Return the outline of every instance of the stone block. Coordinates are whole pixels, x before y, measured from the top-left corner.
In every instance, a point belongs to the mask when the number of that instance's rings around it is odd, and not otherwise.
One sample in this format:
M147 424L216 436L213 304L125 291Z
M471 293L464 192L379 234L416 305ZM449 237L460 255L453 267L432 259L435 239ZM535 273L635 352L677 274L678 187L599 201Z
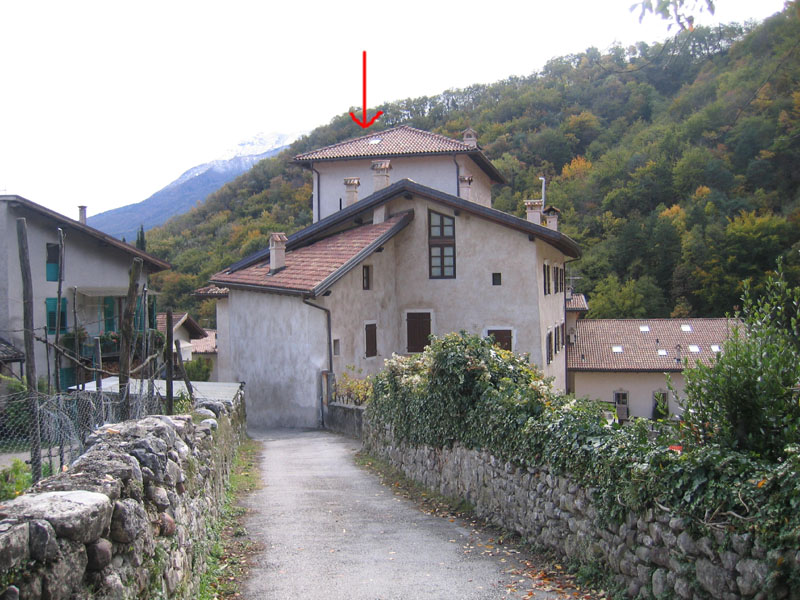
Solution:
M42 600L66 600L72 597L81 584L87 565L87 552L84 543L70 539L60 539L59 544L59 559L49 564L42 574L42 587L41 596Z
M678 536L677 545L680 550L685 554L691 556L697 555L697 547L694 540L688 532L684 531Z
M670 589L667 580L667 571L663 569L657 569L652 573L651 584L652 592L655 598L659 599L668 596Z
M726 590L726 582L728 579L728 575L725 570L721 567L704 558L699 558L695 564L695 572L697 580L705 591L709 593L713 598L722 599L723 595Z
M18 523L10 521L0 523L0 572L6 572L23 564L29 559L29 528L27 523Z
M736 570L740 575L735 579L740 593L745 596L755 595L763 586L768 574L768 569L765 563L758 560L750 559L741 559L736 566Z
M125 544L130 543L143 534L147 525L147 516L141 504L131 499L126 499L115 502L110 531L112 540L116 542Z
M15 516L28 519L46 519L52 526L58 537L65 538L85 543L98 539L108 527L113 507L108 497L100 492L76 491L62 491L23 495L6 503L4 508L0 509L0 518L7 516Z
M30 553L32 559L42 562L47 562L57 559L59 550L56 532L52 526L48 521L41 519L36 519L29 522Z
M102 538L94 542L86 545L87 561L87 569L94 571L100 571L111 563L113 551L111 542L106 539Z

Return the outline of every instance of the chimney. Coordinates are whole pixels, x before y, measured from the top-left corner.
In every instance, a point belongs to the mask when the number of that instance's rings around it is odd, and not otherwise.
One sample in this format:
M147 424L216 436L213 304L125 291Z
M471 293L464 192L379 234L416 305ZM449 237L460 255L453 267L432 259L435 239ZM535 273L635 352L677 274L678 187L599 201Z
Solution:
M373 224L377 224L382 223L386 220L386 204L382 204L373 209Z
M550 206L541 212L546 216L546 226L554 231L558 231L558 221L560 210L554 207Z
M281 269L285 268L285 251L287 238L284 232L274 232L270 234L270 274L273 274Z
M471 200L471 185L474 178L470 175L463 175L459 177L459 194L460 198L469 201Z
M373 192L376 192L389 186L390 182L390 175L389 171L391 168L391 160L373 160L371 164L371 168L373 171Z
M477 134L472 128L468 128L463 131L463 143L468 146L472 148L477 148Z
M79 222L82 224L86 225L87 221L87 216L86 212L87 210L87 206L83 205L78 206L79 212Z
M344 183L346 190L346 197L345 206L349 206L356 203L358 200L358 196L357 189L360 185L360 179L357 177L349 177L344 179Z
M543 203L541 199L537 199L533 200L525 200L526 213L526 217L529 222L539 225L541 225L541 221L542 207Z

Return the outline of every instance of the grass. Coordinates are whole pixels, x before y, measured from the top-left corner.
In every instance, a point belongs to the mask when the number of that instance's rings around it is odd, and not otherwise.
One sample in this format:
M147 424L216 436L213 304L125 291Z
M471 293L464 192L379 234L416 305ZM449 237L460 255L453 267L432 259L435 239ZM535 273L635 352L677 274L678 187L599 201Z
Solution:
M216 524L211 533L213 541L207 559L207 569L202 577L196 596L197 600L217 600L221 598L230 599L241 596L240 585L247 577L252 556L261 551L260 544L248 539L244 521L248 510L240 505L242 499L262 485L258 463L262 445L258 442L248 438L238 448L229 481L221 520Z

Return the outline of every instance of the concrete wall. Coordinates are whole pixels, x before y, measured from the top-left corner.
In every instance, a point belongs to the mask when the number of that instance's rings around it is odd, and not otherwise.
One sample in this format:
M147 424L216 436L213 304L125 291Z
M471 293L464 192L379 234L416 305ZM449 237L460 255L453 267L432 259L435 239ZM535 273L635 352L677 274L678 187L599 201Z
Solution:
M132 600L136 598L194 598L206 566L206 559L215 541L210 534L225 502L225 487L236 450L244 435L244 401L238 398L229 403L207 402L217 416L196 426L189 415L169 417L159 416L102 427L88 439L88 449L67 471L41 481L31 492L0 505L0 597L6 599L41 600L67 600L71 598L92 598L96 600Z
M629 513L625 523L604 525L592 498L593 490L584 488L566 474L556 475L545 466L514 464L500 460L488 453L467 449L457 444L450 448L414 447L395 442L383 428L371 427L368 420L364 426L364 445L368 452L389 462L410 478L445 496L469 501L477 515L504 529L516 532L533 546L547 549L567 559L595 567L599 565L629 597L734 600L738 598L795 597L778 577L770 577L770 565L781 564L788 572L800 573L800 552L788 543L783 552L771 551L769 557L762 543L750 533L741 535L718 529L705 536L696 533L696 525L674 513L654 508L642 514Z
M317 178L314 174L314 202L315 221L320 219L316 214L318 194L321 190L321 219L340 210L340 198L342 202L342 207L346 206L344 177L359 177L358 198L365 198L374 192L372 164L371 159L314 163L314 167L320 174L320 191L317 190ZM427 156L423 157L391 158L390 183L407 178L421 184L452 195L457 195L457 168L452 156ZM471 174L473 178L472 191L472 200L487 206L491 206L491 183L484 173L469 157L461 155L457 158L461 175Z
M245 381L247 388L248 426L256 429L270 427L318 427L320 422L319 380L321 371L327 370L327 326L324 312L305 305L299 297L231 289L229 294L231 355L233 381Z
M58 242L57 223L26 210L11 208L7 201L0 201L0 274L0 324L1 334L19 349L24 349L22 285L17 246L16 218L26 217L31 272L34 296L34 328L40 336L46 324L45 298L56 298L58 283L46 280L46 244ZM122 290L127 290L132 256L116 248L101 244L98 239L67 228L65 238L65 264L61 295L67 299L67 329L74 327L73 305L75 301L74 288L78 288L77 302L79 324L84 325L90 335L99 335L103 330L102 311L98 309L103 294L94 290L91 295L83 295L80 289L103 288L109 291L108 295L123 296ZM35 342L36 373L40 377L47 375L46 349L43 343ZM146 264L140 282L140 289L146 280L147 268Z
M594 372L572 371L570 375L572 389L577 397L586 397L608 402L613 404L614 398L614 392L627 391L629 400L629 416L653 418L653 396L655 392L669 392L667 385L667 377L666 373L650 372ZM679 398L683 396L684 386L684 377L682 373L671 373L670 377L673 387L677 393ZM670 415L680 415L683 409L673 393L668 393Z
M234 381L231 358L232 346L231 348L229 298L217 298L216 303L217 341L217 358L215 366L216 370L216 381Z
M359 439L362 437L363 418L365 407L333 402L328 405L325 420L325 428L329 430L347 435L351 437Z

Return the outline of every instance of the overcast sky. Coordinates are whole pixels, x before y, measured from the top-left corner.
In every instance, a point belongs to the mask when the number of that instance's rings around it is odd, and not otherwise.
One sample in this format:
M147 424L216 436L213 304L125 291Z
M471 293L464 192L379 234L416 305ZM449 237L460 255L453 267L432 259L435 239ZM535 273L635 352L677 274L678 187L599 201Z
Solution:
M143 200L193 166L217 158L235 144L258 133L308 131L361 102L361 51L368 52L368 100L370 105L533 73L551 58L582 51L593 45L603 52L615 43L661 40L668 36L667 23L649 14L641 24L629 9L634 0L495 0L491 2L411 0L401 2L287 1L97 1L29 1L0 3L0 193L18 194L76 219L78 205L87 204L89 215ZM783 0L718 0L716 16L698 15L699 23L760 20L783 9Z

